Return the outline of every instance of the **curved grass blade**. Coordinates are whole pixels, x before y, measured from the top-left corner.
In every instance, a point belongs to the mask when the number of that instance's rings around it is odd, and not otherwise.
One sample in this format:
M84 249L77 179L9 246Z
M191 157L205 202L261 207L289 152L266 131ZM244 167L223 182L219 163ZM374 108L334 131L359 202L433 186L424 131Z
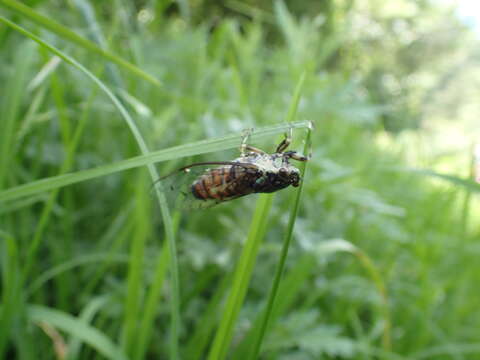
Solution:
M80 339L94 348L102 355L109 359L116 360L128 360L125 354L103 333L97 329L89 325L83 321L64 312L37 305L29 305L27 311L27 316L30 321L37 323L46 323L71 335Z
M164 194L161 189L160 185L154 188L158 199L164 225L166 240L169 244L170 256L170 268L172 281L171 316L171 338L170 355L173 360L178 359L178 340L179 308L180 301L179 296L178 264L176 252L176 246L174 238L173 229L171 218ZM69 64L81 71L105 92L124 119L133 135L143 155L148 155L149 151L145 142L140 132L135 123L125 108L108 87L83 66L75 60L33 34L5 18L0 16L0 20L15 30L30 38L51 52L57 55ZM146 164L153 183L159 176L153 164ZM28 253L30 260L38 247L38 243L32 243L30 247L33 250Z
M111 299L108 295L102 295L91 299L82 310L77 318L82 321L88 324L91 323L96 314L104 307L108 304ZM81 339L76 337L72 337L69 341L67 347L67 360L75 360L79 358L79 353L81 349L82 343Z
M24 4L14 0L3 0L0 4L28 19L38 25L49 30L59 36L87 50L91 53L94 53L122 67L141 78L158 87L162 86L161 82L157 79L124 59L112 53L101 48L94 43L80 36L73 31L61 24L52 20L52 19L44 16L35 11L31 8Z
M200 141L156 151L124 160L90 169L46 178L0 191L0 202L10 201L24 197L31 196L47 191L88 180L143 166L150 164L186 157L234 148L239 146L241 135L240 133L235 133L226 136ZM256 141L274 136L285 132L290 128L296 129L309 127L310 123L306 121L288 124L275 125L257 129L251 136L252 141Z
M91 254L83 256L77 257L69 261L63 263L51 268L43 273L37 277L33 283L28 287L27 292L29 294L33 293L46 283L46 282L63 273L81 266L93 263L106 262L106 261L124 263L128 262L128 255L114 255L107 253L101 253L99 254Z

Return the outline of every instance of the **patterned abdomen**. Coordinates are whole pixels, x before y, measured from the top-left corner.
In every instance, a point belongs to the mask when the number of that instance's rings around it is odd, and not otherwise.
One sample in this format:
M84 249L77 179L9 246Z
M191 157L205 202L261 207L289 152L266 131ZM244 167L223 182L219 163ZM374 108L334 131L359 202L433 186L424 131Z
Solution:
M258 177L261 176L260 172L256 169L239 166L225 166L209 170L194 181L191 187L192 193L195 198L203 200L212 200L221 201L230 200L242 196L247 195L254 192L253 185Z

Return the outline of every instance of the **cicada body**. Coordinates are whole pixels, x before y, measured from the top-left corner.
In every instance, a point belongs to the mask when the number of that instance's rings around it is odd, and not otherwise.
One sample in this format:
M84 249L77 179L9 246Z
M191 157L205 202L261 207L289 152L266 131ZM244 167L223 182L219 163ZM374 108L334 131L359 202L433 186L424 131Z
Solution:
M261 174L256 168L245 167L233 164L211 169L207 169L204 174L201 175L192 183L191 188L192 195L197 199L202 200L213 200L219 202L231 200L254 192L253 186Z
M271 193L290 186L297 187L300 182L300 171L288 161L292 159L306 162L308 158L293 151L284 151L290 141L284 140L277 148L276 153L270 154L250 146L245 146L240 157L231 161L221 162L204 162L192 164L178 170L173 174L188 174L194 178L183 182L175 181L168 187L171 191L181 187L180 193L184 198L184 208L203 208L208 207L254 193ZM193 169L202 169L204 172L198 173ZM171 178L170 174L160 180ZM202 168L208 166L204 171ZM181 182L184 185L178 186Z

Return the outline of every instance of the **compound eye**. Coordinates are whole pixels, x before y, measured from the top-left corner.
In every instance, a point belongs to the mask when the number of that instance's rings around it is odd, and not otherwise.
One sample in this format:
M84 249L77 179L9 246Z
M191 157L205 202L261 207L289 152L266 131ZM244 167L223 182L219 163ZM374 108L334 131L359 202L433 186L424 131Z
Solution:
M299 174L294 174L296 175L292 177L292 186L294 187L298 187L299 185L300 180L300 176L297 175Z

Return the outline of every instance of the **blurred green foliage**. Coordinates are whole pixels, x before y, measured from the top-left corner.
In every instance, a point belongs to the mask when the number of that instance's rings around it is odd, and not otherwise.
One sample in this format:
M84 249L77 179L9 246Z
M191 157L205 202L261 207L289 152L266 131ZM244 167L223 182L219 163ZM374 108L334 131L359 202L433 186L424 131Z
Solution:
M0 13L76 59L113 90L129 110L151 151L237 132L240 144L241 129L274 125L284 121L300 74L306 73L297 119L314 121L313 156L308 166L294 237L260 358L264 359L480 359L478 292L475 286L479 279L478 185L453 175L444 182L431 179L432 169L415 172L407 169L412 152L426 166L436 164L421 151L431 144L419 141L402 142L401 131L433 127L446 121L462 123L478 91L478 34L461 22L448 2L401 0L272 1L44 1L23 1L42 15L65 26L162 81L158 87L122 65L108 62L105 57L44 26L2 3ZM163 282L169 264L160 212L148 192L152 183L141 168L0 204L0 358L16 359L171 358L169 345L171 288L169 278ZM25 183L109 164L140 154L138 146L113 104L86 76L2 23L0 33L0 192ZM203 359L208 355L232 281L232 273L251 224L255 195L203 211L174 214L180 273L180 359ZM246 358L267 300L294 197L293 188L278 192L269 214L266 231L229 351L229 359ZM235 157L238 149L158 163L161 175L196 160L227 160ZM253 145L272 151L280 138L274 138ZM296 129L292 148L301 150L304 133Z

